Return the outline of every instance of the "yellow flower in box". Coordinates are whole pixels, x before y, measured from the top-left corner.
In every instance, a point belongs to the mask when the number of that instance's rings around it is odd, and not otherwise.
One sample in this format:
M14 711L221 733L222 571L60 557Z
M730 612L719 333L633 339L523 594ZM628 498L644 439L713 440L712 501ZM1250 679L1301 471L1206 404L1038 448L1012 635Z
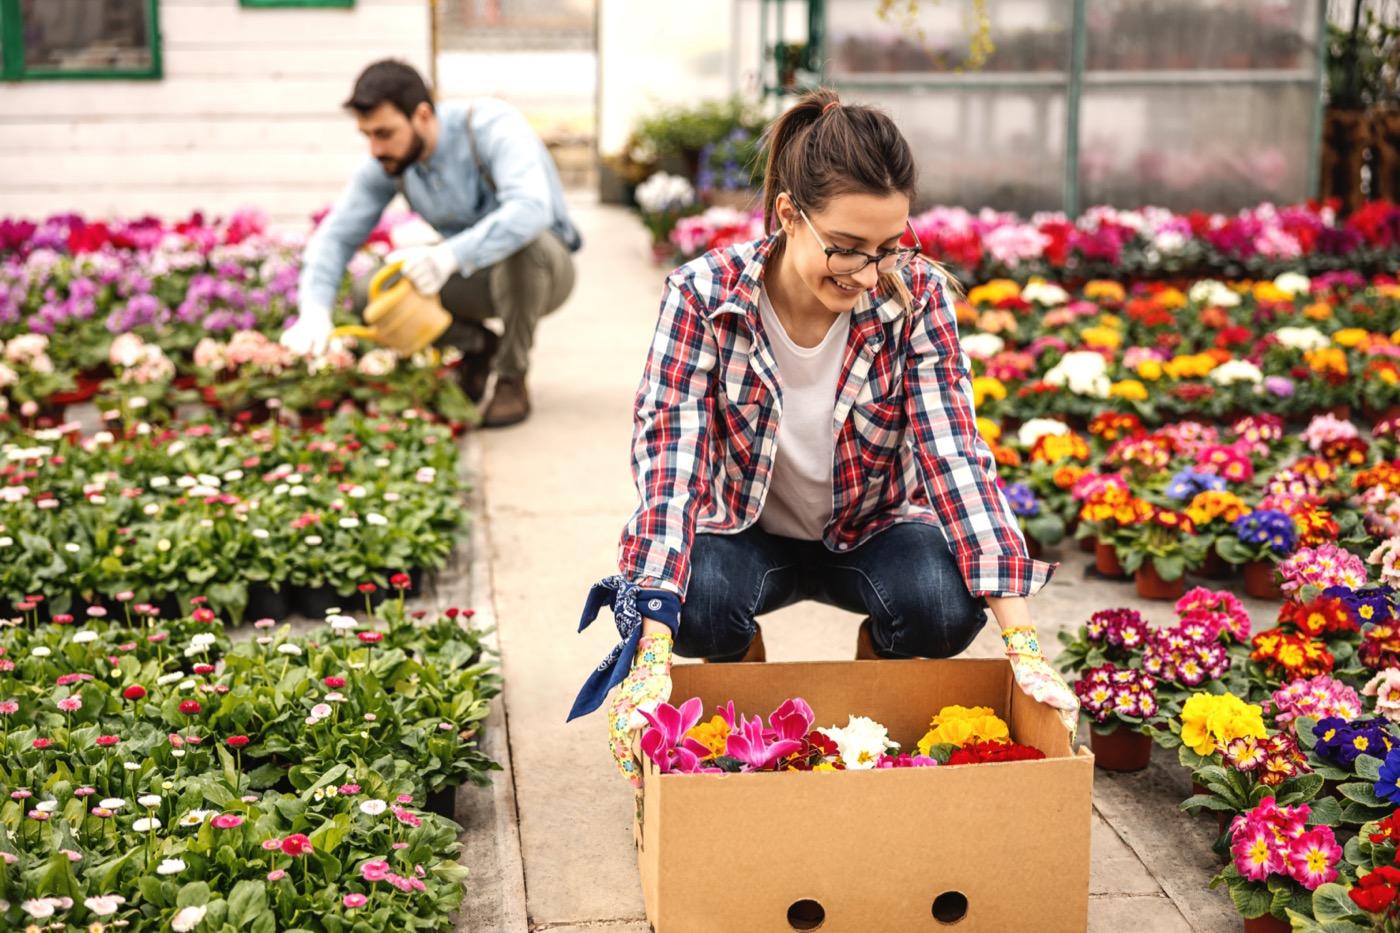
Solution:
M1382 297L1393 299L1400 298L1400 285L1390 284L1383 284L1375 287L1376 292Z
M1270 281L1262 281L1254 284L1252 291L1255 300L1261 302L1271 301L1276 302L1287 302L1292 301L1293 295L1279 288Z
M999 424L987 418L978 416L976 420L977 428L980 436L990 445L996 444L1000 439L1002 435L1002 430Z
M994 305L1009 298L1020 297L1020 287L1015 281L1007 279L995 279L974 288L967 295L967 302L972 305Z
M955 309L956 321L960 327L965 327L976 326L978 319L978 313L974 307L966 302L962 301L955 302Z
M1116 329L1121 329L1122 325L1122 319L1118 315L1105 313L1100 315L1098 319L1099 325Z
M1215 357L1207 353L1188 354L1175 357L1164 365L1165 372L1173 378L1180 379L1205 377L1217 365Z
M973 378L974 407L981 407L987 399L1005 400L1007 396L1007 391L1005 386L1000 380L993 377L982 376Z
M1159 360L1151 359L1147 359L1140 362L1137 367L1137 375L1142 379L1149 381L1156 381L1162 378L1165 369Z
M1126 297L1125 287L1120 282L1113 280L1091 280L1083 287L1083 294L1085 298L1095 301L1111 301L1122 302Z
M945 744L960 746L973 742L1010 742L1009 730L1005 722L995 715L989 707L965 707L953 705L944 707L931 719L931 728L918 742L919 753L927 756L934 745Z
M1063 435L1043 435L1037 439L1030 452L1030 458L1033 462L1054 463L1067 459L1080 460L1089 460L1090 450L1083 438L1071 432Z
M1075 465L1061 466L1055 470L1052 479L1055 486L1062 490L1070 490L1074 485L1088 470L1086 468Z
M1333 343L1345 348L1356 348L1368 340L1370 333L1362 328L1351 327L1338 330L1332 336Z
M1314 302L1304 307L1303 312L1304 316L1309 319L1315 321L1324 321L1330 319L1333 313L1332 307L1325 302Z
M694 739L706 747L710 752L710 757L724 754L726 747L726 741L730 731L728 725L721 716L715 714L710 721L699 723L687 732L686 736Z
M1145 401L1148 397L1148 393L1144 384L1138 380L1130 379L1125 379L1111 384L1109 390L1110 397L1118 397L1133 401Z
M1121 332L1110 327L1099 326L1087 328L1080 334L1085 344L1091 347L1098 347L1116 349L1121 345L1123 339Z

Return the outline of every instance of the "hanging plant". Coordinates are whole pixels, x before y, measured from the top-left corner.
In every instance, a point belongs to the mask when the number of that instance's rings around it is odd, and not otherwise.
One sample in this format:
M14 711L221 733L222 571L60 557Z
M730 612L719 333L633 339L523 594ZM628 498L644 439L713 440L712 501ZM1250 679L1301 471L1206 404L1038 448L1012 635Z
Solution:
M878 0L877 15L882 21L896 25L902 32L911 37L937 60L940 56L927 42L926 29L918 22L921 0ZM970 38L967 58L964 64L950 69L954 71L977 70L984 66L996 47L991 37L991 24L987 0L970 0L975 24ZM932 5L937 5L941 0L932 0Z

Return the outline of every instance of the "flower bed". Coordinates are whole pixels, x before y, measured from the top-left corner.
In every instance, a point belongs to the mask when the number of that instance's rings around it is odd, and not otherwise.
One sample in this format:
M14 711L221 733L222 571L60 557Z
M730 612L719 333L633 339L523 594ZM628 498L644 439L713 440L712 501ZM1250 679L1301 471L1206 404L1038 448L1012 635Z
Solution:
M974 213L961 208L935 207L913 217L911 223L926 253L949 266L964 281L978 283L1005 276L1023 283L1037 276L1080 282L1095 278L1142 279L1219 276L1272 278L1283 272L1320 273L1345 269L1366 273L1394 270L1400 250L1400 208L1388 202L1370 202L1344 219L1337 216L1335 204L1281 206L1266 204L1231 215L1196 212L1181 215L1158 207L1124 211L1105 205L1091 207L1076 220L1051 211L1027 219L987 209ZM671 199L666 212L652 211L647 220L657 240L666 231L675 254L665 258L683 261L730 242L762 236L761 215L717 207L697 214L685 208L689 201Z
M367 623L332 614L327 626L299 639L261 622L258 637L232 645L215 613L197 599L192 613L167 620L130 612L108 614L96 606L75 619L37 607L0 630L0 788L5 796L0 809L0 908L8 929L31 923L189 929L442 929L462 894L456 825L419 808L432 792L469 780L484 782L492 765L476 748L477 729L498 686L475 633L455 609L436 620L403 612L402 591Z
M170 615L174 596L203 591L214 607L237 620L251 607L254 617L286 615L293 606L319 618L315 603L352 595L359 580L387 587L393 574L442 567L466 520L456 450L448 430L415 417L369 418L347 413L327 423L322 433L304 434L271 424L249 431L219 423L157 428L137 422L120 435L104 432L76 443L54 431L29 434L24 443L0 447L0 600L22 611L30 594L48 594L51 607L80 614L89 603L117 612L123 604L152 603Z
M314 422L345 401L392 414L414 407L454 422L469 422L475 413L454 379L442 377L456 363L453 354L421 353L408 360L351 338L335 338L328 352L312 360L296 359L276 344L276 337L295 308L303 237L268 231L262 216L244 211L222 222L186 221L89 222L69 215L38 223L0 220L0 401L22 425L59 423L66 405L95 398L102 407L147 418L169 415L179 403L201 401L227 414L262 419L271 401ZM350 274L361 277L381 259L388 241L387 227L380 227L350 263ZM348 288L338 311L338 323L352 323Z

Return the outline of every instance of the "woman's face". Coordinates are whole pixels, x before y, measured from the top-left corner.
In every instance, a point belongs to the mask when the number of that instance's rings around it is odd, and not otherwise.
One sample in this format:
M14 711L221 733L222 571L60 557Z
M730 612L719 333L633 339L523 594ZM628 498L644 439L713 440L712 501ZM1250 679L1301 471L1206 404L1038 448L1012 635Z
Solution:
M873 262L853 274L835 275L830 271L823 246L854 249L871 254L896 247L906 228L910 206L909 198L901 193L886 194L850 193L834 196L820 212L805 210L806 222L792 198L784 191L777 200L777 215L786 234L785 261L820 304L835 315L851 310L862 293L877 286L878 272Z

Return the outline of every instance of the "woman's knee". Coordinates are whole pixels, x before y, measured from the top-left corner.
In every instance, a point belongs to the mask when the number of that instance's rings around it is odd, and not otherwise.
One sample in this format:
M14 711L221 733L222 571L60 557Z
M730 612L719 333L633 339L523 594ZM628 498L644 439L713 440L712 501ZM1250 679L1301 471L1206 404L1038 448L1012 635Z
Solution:
M968 648L985 625L987 616L984 601L969 594L965 586L934 587L913 583L899 614L900 623L896 628L893 648L901 654L933 658L944 658L956 656Z
M704 541L705 536L697 536L692 552L691 575L681 613L681 619L675 642L675 653L684 657L721 658L744 654L754 634L753 605L748 590L736 576L735 555L729 553L735 543L728 540Z

